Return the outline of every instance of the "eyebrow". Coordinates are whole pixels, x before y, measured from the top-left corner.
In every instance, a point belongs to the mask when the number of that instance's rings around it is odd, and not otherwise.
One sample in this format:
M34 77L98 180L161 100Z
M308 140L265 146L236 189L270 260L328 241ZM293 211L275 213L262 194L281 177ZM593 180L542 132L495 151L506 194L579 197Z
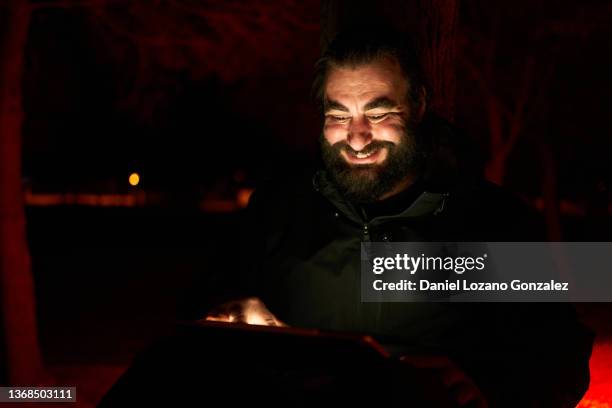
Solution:
M326 97L324 104L324 108L325 112L329 111L330 110L336 110L344 112L349 112L349 109L345 106L338 102L334 100L328 99Z
M389 109L394 108L398 106L397 102L387 97L379 97L367 103L364 108L366 111L369 110L377 108L385 108Z
M378 97L368 102L364 107L365 111L378 108L385 108L389 109L394 108L398 106L397 102L387 97ZM349 112L348 108L337 101L329 99L326 99L324 105L325 111L334 110L345 112Z

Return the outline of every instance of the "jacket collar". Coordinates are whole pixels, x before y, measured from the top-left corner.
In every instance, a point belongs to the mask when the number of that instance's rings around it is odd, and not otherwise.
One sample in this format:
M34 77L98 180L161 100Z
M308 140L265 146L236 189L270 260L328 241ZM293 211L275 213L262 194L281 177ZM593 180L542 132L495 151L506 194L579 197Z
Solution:
M360 208L343 197L329 178L328 174L323 170L318 170L313 177L313 185L314 189L324 196L332 205L346 216L350 220L361 225L368 222ZM445 201L449 194L447 193L437 193L425 191L407 208L399 214L386 216L381 216L373 219L368 223L375 223L382 221L393 219L419 217L438 213L443 211Z

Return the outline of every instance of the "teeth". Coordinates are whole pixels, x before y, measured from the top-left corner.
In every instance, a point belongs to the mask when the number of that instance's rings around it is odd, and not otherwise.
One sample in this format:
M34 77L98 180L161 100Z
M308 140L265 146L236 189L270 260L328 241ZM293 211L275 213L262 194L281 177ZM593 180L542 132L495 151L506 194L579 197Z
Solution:
M359 152L356 153L356 157L361 159L366 158L370 156L375 152L372 151L366 154Z

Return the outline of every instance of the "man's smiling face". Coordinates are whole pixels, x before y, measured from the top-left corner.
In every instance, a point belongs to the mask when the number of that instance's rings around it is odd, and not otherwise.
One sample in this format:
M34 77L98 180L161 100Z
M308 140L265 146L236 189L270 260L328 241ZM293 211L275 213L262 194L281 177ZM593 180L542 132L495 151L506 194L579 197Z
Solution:
M380 57L368 63L352 66L335 66L330 69L325 85L324 108L325 119L324 123L322 146L324 162L338 185L349 198L361 202L371 202L385 198L398 192L410 184L411 171L415 169L417 156L414 133L410 125L420 113L412 111L409 101L409 84L402 72L399 64L393 57Z

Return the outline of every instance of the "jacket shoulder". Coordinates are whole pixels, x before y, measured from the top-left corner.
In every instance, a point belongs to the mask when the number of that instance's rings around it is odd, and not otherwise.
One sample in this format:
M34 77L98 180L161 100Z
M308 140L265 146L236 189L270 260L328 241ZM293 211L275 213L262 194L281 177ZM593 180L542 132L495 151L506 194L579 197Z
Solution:
M462 216L468 218L473 225L474 230L482 232L484 237L489 237L502 241L545 241L543 223L539 213L522 198L508 189L485 180L477 180L460 187L451 192L450 201L451 212L456 216Z

